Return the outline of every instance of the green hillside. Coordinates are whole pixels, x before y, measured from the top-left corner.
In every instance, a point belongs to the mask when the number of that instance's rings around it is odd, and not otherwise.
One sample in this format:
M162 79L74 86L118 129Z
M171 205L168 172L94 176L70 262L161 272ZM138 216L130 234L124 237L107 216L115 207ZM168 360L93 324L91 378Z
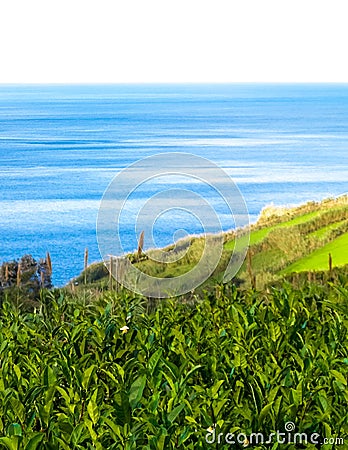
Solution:
M328 266L328 254L331 254L334 264L338 267L347 264L348 254L348 233L345 233L331 242L318 249L307 256L290 265L287 269L282 272L287 273L305 271L309 271L326 270Z
M250 227L249 251L251 264L244 263L238 275L238 279L248 288L251 272L260 287L277 280L286 274L293 272L325 270L329 270L329 252L332 257L332 266L337 267L348 264L347 242L348 238L348 196L343 196L336 199L331 199L318 203L312 202L295 208L283 209L271 208L271 215L267 208L262 212L258 221ZM162 277L177 276L194 267L202 254L204 242L204 238L191 238L190 245L185 248L185 254L181 260L170 264L158 264L149 259L135 264L143 271L151 275ZM204 288L216 281L222 281L224 272L234 247L237 252L248 244L249 236L243 230L236 233L226 233L223 254L219 265L213 275L212 279L205 283Z
M307 222L320 214L322 212L319 210L301 215L290 220L286 220L285 222L281 222L275 225L269 227L265 226L258 230L250 232L250 239L249 244L253 245L257 244L265 239L269 234L271 232L276 229L289 227L303 223ZM234 245L234 241L230 239L225 245L225 249L233 249Z
M295 272L314 271L324 271L329 269L329 252L332 259L332 267L340 267L348 264L348 195L333 199L328 199L321 202L312 202L293 208L277 208L272 206L264 209L261 213L258 221L249 227L250 236L245 228L236 232L228 232L223 235L224 242L221 260L211 278L204 283L201 289L205 289L223 280L224 273L233 251L237 252L248 245L250 254L248 261L244 262L237 276L238 284L248 288L251 284L252 277L260 288L278 281L285 276ZM143 272L149 275L162 278L171 278L179 276L188 272L196 266L203 253L205 241L203 237L191 237L176 244L175 261L171 262L173 246L158 250L150 250L138 261L136 255L127 255L133 264ZM101 264L95 264L87 270L87 281L107 285L108 272ZM168 258L165 263L156 262L156 252L167 252ZM85 275L81 275L77 281L83 284Z

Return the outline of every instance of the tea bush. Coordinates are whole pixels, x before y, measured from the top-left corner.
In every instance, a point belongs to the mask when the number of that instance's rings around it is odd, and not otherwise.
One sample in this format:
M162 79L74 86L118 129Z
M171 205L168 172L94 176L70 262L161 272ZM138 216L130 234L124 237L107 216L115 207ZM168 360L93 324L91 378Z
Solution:
M207 293L201 298L194 298L162 301L150 312L145 300L125 292L104 292L97 298L81 292L77 295L62 290L42 291L40 309L27 313L6 299L3 303L0 320L0 449L177 449L242 448L249 445L246 441L235 446L225 443L209 443L214 434L243 433L248 439L253 432L267 434L284 429L286 422L293 422L299 432L318 433L321 439L332 437L348 438L348 292L346 279L340 283L325 285L303 284L299 290L287 282L266 292L240 291L233 286L217 285L214 293ZM281 444L250 445L258 449L318 448L313 445ZM326 444L325 449L336 448Z

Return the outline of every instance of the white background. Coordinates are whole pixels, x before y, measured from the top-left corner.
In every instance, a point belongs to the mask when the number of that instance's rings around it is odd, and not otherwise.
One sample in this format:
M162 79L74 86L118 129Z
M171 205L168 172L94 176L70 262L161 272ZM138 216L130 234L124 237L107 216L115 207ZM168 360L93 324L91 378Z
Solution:
M342 0L177 0L0 0L0 83L68 83L171 82L348 82L348 1Z

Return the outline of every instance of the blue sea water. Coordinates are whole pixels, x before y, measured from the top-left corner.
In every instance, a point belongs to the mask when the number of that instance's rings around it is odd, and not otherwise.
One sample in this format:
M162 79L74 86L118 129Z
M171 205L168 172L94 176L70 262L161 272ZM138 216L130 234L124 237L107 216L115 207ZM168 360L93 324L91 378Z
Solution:
M96 236L96 223L99 205L104 191L117 173L143 157L165 152L187 152L210 159L227 172L237 184L246 201L251 221L255 221L262 208L272 202L277 205L293 205L347 193L348 189L348 85L268 85L158 85L0 86L0 263L29 253L38 259L50 251L54 268L53 282L60 286L82 271L84 248L89 247L90 262L100 260ZM201 232L200 225L195 218L176 213L175 220L162 216L156 223L156 244L162 246L171 243L176 228L183 228L190 233ZM130 233L124 251L133 251L137 242ZM221 220L224 229L232 228L222 213Z

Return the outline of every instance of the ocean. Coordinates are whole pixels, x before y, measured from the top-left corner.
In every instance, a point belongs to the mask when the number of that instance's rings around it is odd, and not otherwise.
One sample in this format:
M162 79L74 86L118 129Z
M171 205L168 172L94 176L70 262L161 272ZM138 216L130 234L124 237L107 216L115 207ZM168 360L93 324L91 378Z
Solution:
M348 85L302 84L264 84L192 85L0 85L0 263L30 254L39 259L49 251L53 261L53 283L60 287L83 270L84 249L88 247L90 263L101 259L96 236L96 222L101 199L109 184L120 171L144 157L169 152L189 153L209 159L227 172L244 196L252 223L266 204L293 205L348 193ZM155 238L157 246L172 244L177 229L183 229L188 233L201 233L201 225L195 217L177 211L173 221L170 214L156 221ZM125 236L124 252L133 251L137 240L129 234L126 212L123 232ZM232 227L221 209L221 227L226 230ZM137 196L135 191L131 200L136 204ZM190 190L190 182L186 180L186 188ZM146 190L139 193L144 199Z

